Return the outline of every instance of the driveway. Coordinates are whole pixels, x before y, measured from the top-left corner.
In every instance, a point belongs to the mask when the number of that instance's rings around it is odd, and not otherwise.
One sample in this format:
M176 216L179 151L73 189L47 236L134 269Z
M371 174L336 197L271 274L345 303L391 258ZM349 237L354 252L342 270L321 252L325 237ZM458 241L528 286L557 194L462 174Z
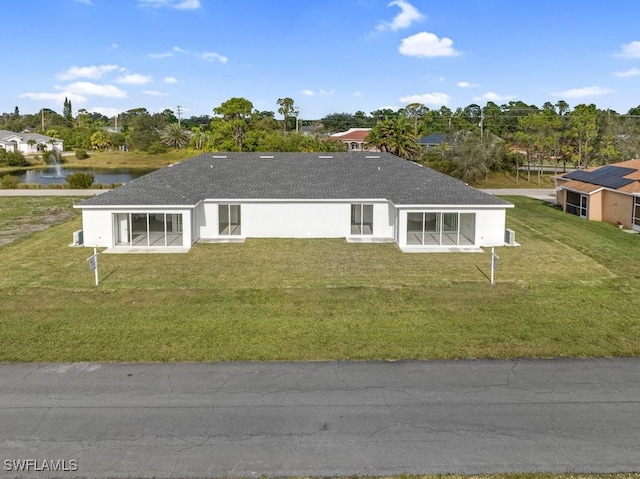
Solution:
M152 477L325 476L528 471L567 472L640 471L640 359L562 360L391 362L111 364L89 363L63 364L5 364L0 366L0 460L0 477ZM34 471L46 461L62 460L75 471L60 473ZM16 472L15 466L28 459L37 462L26 472Z

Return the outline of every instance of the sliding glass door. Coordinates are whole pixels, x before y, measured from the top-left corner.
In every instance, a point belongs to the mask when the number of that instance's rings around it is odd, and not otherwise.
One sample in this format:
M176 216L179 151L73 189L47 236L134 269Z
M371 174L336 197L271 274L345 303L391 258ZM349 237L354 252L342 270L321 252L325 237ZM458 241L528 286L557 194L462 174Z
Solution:
M351 204L351 235L373 235L373 204Z
M218 210L219 214L219 235L223 236L236 235L241 235L241 210L240 205L225 204L219 206Z

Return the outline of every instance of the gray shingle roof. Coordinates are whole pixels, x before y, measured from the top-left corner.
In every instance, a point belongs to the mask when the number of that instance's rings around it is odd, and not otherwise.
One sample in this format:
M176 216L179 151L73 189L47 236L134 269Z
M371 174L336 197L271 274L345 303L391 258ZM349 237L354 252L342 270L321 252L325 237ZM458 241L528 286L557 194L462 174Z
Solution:
M507 206L506 202L468 186L464 183L441 173L387 153L207 153L138 178L109 192L83 201L79 206L174 205L194 205L205 199L360 199L387 199L398 205L420 204L449 205L486 205Z

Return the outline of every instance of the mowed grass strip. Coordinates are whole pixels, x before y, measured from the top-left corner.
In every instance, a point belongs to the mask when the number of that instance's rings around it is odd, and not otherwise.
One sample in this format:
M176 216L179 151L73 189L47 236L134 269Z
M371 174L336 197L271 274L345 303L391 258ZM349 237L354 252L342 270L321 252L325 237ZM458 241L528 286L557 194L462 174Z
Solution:
M86 260L92 250L68 247L72 231L80 227L79 218L33 235L18 243L0 248L0 361L176 361L491 358L583 356L634 356L640 354L640 321L637 317L640 256L640 237L622 232L611 225L583 222L537 200L511 197L517 208L508 212L508 225L516 230L521 247L496 249L501 258L495 286L489 285L489 254L403 254L392 244L348 244L343 240L248 240L243 244L198 244L187 254L100 255L101 285L95 288Z

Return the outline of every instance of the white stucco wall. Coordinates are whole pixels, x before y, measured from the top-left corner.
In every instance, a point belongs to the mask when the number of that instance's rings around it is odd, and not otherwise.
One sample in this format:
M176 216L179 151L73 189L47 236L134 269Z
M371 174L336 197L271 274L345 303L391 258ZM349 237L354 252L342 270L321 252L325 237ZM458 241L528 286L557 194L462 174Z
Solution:
M91 210L83 209L82 212L83 245L89 247L113 247L113 241L112 212L108 210Z
M343 238L351 235L351 205L357 202L303 202L299 201L261 202L243 200L235 202L204 201L196 207L196 229L199 239L213 239L219 237L218 212L218 204L241 204L241 236L259 238ZM393 216L394 208L390 207L387 201L359 201L363 204L373 204L373 238L393 238Z

